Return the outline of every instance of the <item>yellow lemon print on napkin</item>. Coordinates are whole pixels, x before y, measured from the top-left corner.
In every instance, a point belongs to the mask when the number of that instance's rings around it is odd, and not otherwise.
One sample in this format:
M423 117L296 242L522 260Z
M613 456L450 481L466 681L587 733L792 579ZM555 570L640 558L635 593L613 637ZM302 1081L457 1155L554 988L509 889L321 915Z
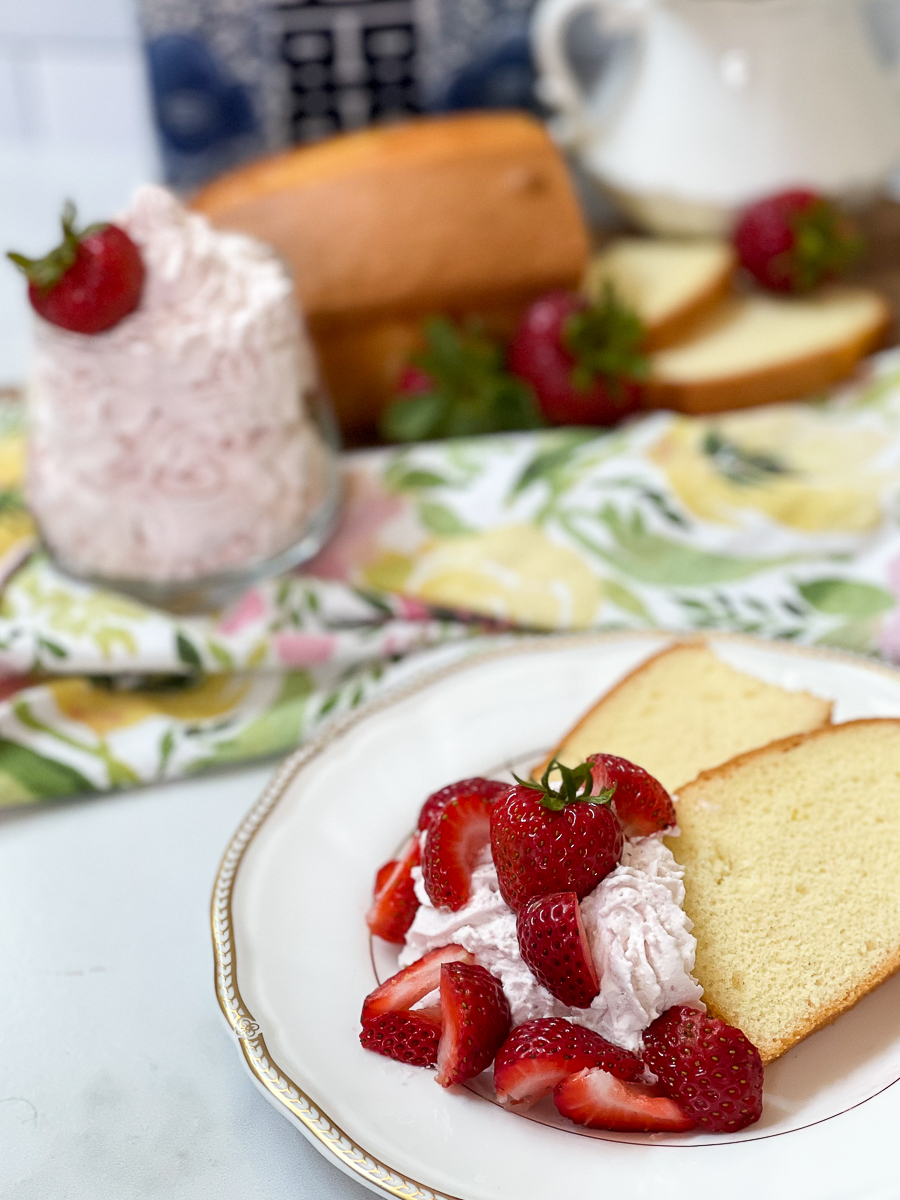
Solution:
M592 625L603 597L602 583L575 553L550 541L537 527L527 524L516 524L475 533L457 535L431 543L417 556L403 591L430 605L468 611L530 627L544 629L583 629Z
M873 430L839 424L816 410L792 406L730 414L706 420L676 418L648 454L667 474L671 486L686 506L700 518L733 525L739 509L754 509L789 527L809 533L831 532L858 533L872 529L881 521L881 495L895 473L877 470L873 462L889 443L888 436Z
M94 684L85 679L76 677L56 680L48 685L58 707L67 718L85 724L101 737L149 718L162 715L184 721L196 721L226 715L242 700L250 685L246 679L225 674L207 676L198 682L163 690L117 690Z

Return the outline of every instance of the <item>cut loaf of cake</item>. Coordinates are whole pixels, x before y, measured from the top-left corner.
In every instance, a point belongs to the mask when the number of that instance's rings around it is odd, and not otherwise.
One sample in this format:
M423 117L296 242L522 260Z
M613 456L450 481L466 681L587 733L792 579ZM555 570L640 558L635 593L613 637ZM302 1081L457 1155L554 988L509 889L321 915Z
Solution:
M510 337L525 307L547 290L577 288L589 258L588 236L565 161L538 120L512 110L435 116L347 133L246 164L207 184L191 202L217 226L250 234L272 244L287 260L343 429L352 438L372 436L380 407L392 394L409 354L420 343L423 320L437 313L478 319L492 335Z
M808 297L785 298L758 294L731 298L718 306L688 340L654 353L645 387L646 404L693 413L702 413L802 397L827 386L849 374L858 360L878 345L892 320L888 304L877 292L850 286L831 286Z
M552 757L572 767L592 753L605 752L624 757L642 766L674 793L703 771L783 736L815 729L830 722L831 703L807 692L789 691L731 668L701 641L679 642L647 660L603 696L533 773L538 778Z
M726 241L711 239L669 239L628 237L615 239L590 261L583 288L592 299L598 299L607 283L612 284L617 294L636 311L646 328L648 349L657 349L681 340L690 334L698 322L728 295L736 262L734 251Z
M681 835L668 843L685 870L686 911L693 920L697 944L696 971L710 1012L741 1028L768 1062L843 1012L900 967L900 720L870 719L829 726L758 749L704 774L681 790L677 810Z

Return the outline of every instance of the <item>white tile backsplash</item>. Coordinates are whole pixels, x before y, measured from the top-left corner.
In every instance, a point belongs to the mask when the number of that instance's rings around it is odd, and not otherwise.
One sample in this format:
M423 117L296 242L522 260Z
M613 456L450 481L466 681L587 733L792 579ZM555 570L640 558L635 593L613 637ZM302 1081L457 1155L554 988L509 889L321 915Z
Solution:
M84 146L118 148L137 140L146 140L149 133L144 63L134 46L99 43L73 46L62 43L51 43L40 47L33 63L33 96L39 137L53 144L63 143L73 148Z
M134 40L136 33L136 12L130 0L0 0L0 32L10 37L41 38L111 39Z
M19 82L15 57L11 53L0 54L0 143L4 140L17 140L24 136L25 130L24 115L19 93Z

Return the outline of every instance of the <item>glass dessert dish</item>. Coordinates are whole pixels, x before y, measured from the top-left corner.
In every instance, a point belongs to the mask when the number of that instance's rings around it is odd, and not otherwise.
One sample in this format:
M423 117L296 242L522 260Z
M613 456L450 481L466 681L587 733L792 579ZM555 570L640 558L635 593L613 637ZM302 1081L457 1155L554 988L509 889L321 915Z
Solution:
M116 220L139 248L146 272L138 308L96 336L75 332L36 318L34 367L29 392L28 497L47 549L65 573L129 593L145 602L187 612L217 607L256 579L289 569L314 556L329 535L340 503L336 427L287 271L273 251L248 237L214 230L202 216L188 212L164 188L140 187L128 211Z

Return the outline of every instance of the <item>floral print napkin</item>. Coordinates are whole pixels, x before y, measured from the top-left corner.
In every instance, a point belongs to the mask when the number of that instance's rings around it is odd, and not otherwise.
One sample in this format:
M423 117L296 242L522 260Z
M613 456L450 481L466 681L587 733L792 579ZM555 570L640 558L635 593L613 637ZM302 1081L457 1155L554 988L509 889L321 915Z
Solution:
M35 547L33 527L21 498L22 430L15 408L0 409L0 575L7 579L0 601L0 804L18 804L169 778L287 750L327 719L420 666L471 652L504 632L634 628L735 630L900 658L900 351L876 357L853 384L815 403L781 405L694 418L656 412L611 432L569 429L444 442L350 454L344 460L347 499L341 525L329 545L303 572L256 585L224 612L181 619L63 577Z

